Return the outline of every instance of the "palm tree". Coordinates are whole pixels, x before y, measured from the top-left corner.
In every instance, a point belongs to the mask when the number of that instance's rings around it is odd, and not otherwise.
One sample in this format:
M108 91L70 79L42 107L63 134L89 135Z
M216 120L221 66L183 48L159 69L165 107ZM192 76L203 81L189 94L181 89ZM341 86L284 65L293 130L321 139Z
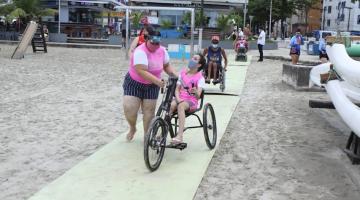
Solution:
M165 29L167 29L171 28L173 24L171 20L162 20L161 23L161 27Z
M185 22L183 23L190 25L191 23L191 12L187 12L183 15L183 19L181 19ZM198 11L196 12L195 13L195 27L199 27L201 24L201 15L200 17L201 13ZM207 18L206 14L205 16L204 14L204 19Z
M142 13L140 12L134 12L131 17L133 26L136 30L137 29L140 27L140 22L142 17Z
M27 20L37 20L41 18L41 16L45 16L54 15L57 11L53 9L46 9L42 7L39 0L13 0L13 4L8 4L2 7L0 7L0 14L5 15L6 18L11 21L12 20L16 18L27 18Z
M220 29L220 33L222 38L224 38L224 35L225 31L229 26L229 17L226 15L222 14L216 19L217 23L217 28Z

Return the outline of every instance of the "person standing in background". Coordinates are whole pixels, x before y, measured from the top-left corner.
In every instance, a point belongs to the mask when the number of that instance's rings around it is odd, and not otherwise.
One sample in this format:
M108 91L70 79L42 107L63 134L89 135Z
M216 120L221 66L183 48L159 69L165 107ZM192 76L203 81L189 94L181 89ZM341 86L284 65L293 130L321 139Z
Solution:
M244 26L243 33L244 31L244 36L245 38L243 39L247 40L248 40L248 39L251 35L250 25L248 23L245 28Z
M265 38L266 36L264 31L262 27L260 27L259 30L259 34L257 42L259 52L260 56L258 62L262 62L263 60L263 47L265 44Z
M300 54L301 48L300 49L301 46L304 42L304 40L301 34L300 29L297 29L297 31L295 35L291 38L290 43L290 54L292 62L292 64L296 64L298 63Z
M322 63L324 63L328 62L329 59L326 51L326 37L329 35L325 34L325 35L323 34L321 39L319 41L319 58Z

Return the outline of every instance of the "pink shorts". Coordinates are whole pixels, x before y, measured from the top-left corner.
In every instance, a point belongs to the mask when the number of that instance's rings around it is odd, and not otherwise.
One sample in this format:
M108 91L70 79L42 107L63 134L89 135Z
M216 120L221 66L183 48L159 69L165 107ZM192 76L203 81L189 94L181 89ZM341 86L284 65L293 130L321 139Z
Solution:
M197 109L197 105L193 103L194 102L187 100L183 100L188 103L190 108L186 111L188 111L191 112L196 110Z

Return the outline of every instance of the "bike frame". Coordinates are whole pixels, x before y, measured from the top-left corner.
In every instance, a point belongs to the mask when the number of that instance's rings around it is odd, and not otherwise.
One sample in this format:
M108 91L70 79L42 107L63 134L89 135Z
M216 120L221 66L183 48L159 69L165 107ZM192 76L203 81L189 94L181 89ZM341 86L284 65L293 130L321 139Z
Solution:
M166 93L156 115L162 117L162 111L165 111L164 115L165 121L168 127L168 129L170 133L171 138L174 138L177 134L177 130L179 126L178 123L178 117L177 113L172 116L170 116L170 110L171 104L175 95L176 85L178 79L174 77L170 77L168 80L168 83L166 87ZM195 126L185 127L184 130L185 132L187 129L198 128L203 128L203 124L199 116L195 113L202 109L203 105L204 93L204 89L201 94L200 99L201 99L200 106L197 110L187 113L186 114L186 118L191 115L196 116L200 124L199 126ZM171 123L172 118L176 119L175 120L175 124Z

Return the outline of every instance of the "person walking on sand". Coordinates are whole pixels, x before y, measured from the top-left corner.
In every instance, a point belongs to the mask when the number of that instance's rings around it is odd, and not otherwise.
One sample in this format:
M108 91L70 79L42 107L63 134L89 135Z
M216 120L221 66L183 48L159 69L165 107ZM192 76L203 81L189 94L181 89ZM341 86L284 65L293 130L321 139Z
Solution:
M301 46L304 42L304 40L301 34L300 29L297 29L297 31L295 35L291 38L290 43L290 54L292 62L294 65L298 63L301 49Z
M138 112L141 106L143 115L143 119L144 135L147 131L150 123L155 114L156 104L160 88L164 87L165 83L161 79L161 74L164 70L168 75L177 76L177 74L173 67L169 66L169 57L168 53L164 47L160 45L161 35L159 31L150 31L145 43L136 48L130 59L130 65L129 70L125 77L123 84L124 96L123 104L125 116L130 128L126 138L130 142L133 138L136 131L136 124Z
M262 27L260 27L259 30L259 34L257 42L259 52L260 56L258 62L262 62L263 60L263 47L265 44L265 38L266 36L264 31Z

